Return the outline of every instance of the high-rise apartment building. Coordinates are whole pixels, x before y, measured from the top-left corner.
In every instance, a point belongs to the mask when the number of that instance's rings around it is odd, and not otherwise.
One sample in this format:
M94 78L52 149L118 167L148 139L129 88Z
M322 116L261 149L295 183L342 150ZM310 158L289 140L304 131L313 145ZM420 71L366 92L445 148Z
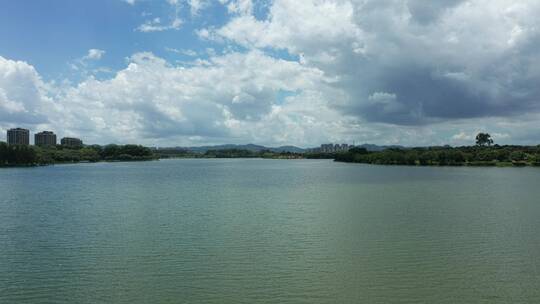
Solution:
M30 133L28 129L18 128L12 128L7 131L7 143L10 145L29 145L29 139Z
M56 134L50 131L42 131L44 132L36 133L35 136L35 140L34 144L37 146L55 146L57 138L56 139Z

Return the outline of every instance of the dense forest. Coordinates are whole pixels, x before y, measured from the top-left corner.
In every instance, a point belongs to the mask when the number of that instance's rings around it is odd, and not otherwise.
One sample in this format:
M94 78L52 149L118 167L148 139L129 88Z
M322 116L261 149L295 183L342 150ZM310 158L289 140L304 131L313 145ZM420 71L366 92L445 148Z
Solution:
M0 142L0 166L27 166L44 165L58 163L83 162L114 161L128 161L151 160L156 158L152 151L148 148L137 145L111 145L103 146L95 145L78 148L70 148L59 145L50 147L44 147L20 145L10 145Z

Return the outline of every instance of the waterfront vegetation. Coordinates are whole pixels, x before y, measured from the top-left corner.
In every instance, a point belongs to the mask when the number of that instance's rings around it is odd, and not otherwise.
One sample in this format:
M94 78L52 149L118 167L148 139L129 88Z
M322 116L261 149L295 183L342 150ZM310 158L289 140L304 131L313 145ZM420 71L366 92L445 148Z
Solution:
M152 160L157 158L149 148L138 145L110 145L104 146L94 145L82 147L65 147L60 145L44 147L21 145L8 145L4 143L0 143L0 166L26 166L47 165L57 163L89 162L108 161L131 161Z
M335 161L388 165L435 166L515 166L519 167L528 166L540 166L540 146L493 145L494 142L489 133L479 133L476 137L476 146L471 146L453 147L449 146L437 147L421 147L406 149L393 148L375 152L370 152L362 148L352 148L348 152L336 155Z
M59 145L51 147L45 147L18 145L9 145L0 142L0 166L30 166L63 163L111 161L138 161L171 158L254 158L277 159L334 159L335 161L384 165L437 166L540 166L540 146L494 145L490 135L486 133L479 133L476 138L476 146L453 147L449 146L436 147L390 148L379 151L370 151L361 147L355 147L346 152L324 153L313 151L304 153L284 152L279 152L268 150L228 149L219 149L197 152L181 148L170 148L152 149L138 145L108 145L104 146L94 145L79 147L67 147Z
M478 145L476 146L452 147L447 146L441 147L433 147L402 149L393 148L382 151L374 152L370 152L362 148L354 148L345 153L335 155L335 161L387 165L439 166L540 166L540 146L498 146L500 145L488 146Z
M188 149L168 148L156 150L153 152L160 158L257 158L280 159L295 159L304 158L304 155L300 153L286 152L276 152L268 150L255 151L244 149L223 149L209 150L204 153L199 153L187 150Z
M375 152L371 152L363 148L354 147L347 152L335 156L336 161L386 165L434 166L515 166L519 167L528 166L540 166L540 146L493 145L494 142L489 133L479 133L476 137L476 146L471 146L453 147L449 146L437 147L395 148L386 149L382 151Z

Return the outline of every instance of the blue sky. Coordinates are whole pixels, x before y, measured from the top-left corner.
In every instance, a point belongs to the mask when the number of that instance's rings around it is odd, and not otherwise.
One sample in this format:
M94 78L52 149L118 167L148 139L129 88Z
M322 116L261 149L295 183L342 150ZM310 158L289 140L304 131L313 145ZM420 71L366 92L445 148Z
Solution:
M540 135L537 131L540 119L540 30L537 25L540 14L540 5L537 1L485 0L395 0L391 1L315 0L163 0L29 1L0 1L0 140L4 140L7 128L22 126L32 131L53 130L60 136L79 136L89 143L136 143L165 146L236 143L313 146L328 142L347 142L408 145L471 144L477 132L490 132L498 143L539 144Z
M166 49L183 49L204 50L208 45L197 39L195 30L207 24L219 25L224 23L226 10L222 5L213 5L208 9L212 12L203 16L191 16L189 8L185 6L180 11L180 17L190 19L177 30L157 31L149 34L136 29L148 19L159 18L166 24L175 15L167 1L141 1L135 5L119 0L72 1L68 0L36 1L22 0L20 1L3 1L0 5L0 34L5 43L0 44L0 54L10 59L26 61L36 67L44 77L55 79L70 75L69 63L84 56L89 49L102 49L107 51L100 64L118 70L126 65L126 58L137 52L148 51L171 61L186 59L185 55L172 52ZM222 47L217 44L212 47Z

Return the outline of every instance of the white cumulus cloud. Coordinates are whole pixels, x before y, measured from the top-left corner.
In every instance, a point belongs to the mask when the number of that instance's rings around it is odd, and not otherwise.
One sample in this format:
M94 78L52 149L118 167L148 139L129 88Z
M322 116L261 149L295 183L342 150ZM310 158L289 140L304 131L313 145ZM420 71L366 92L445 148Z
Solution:
M165 50L187 56L189 61L175 64L148 52L132 54L124 68L111 72L109 79L98 79L86 75L78 85L55 85L45 83L30 64L0 57L0 128L4 129L17 123L72 133L95 143L122 142L168 145L219 143L228 142L243 143L316 145L325 142L372 142L382 144L426 145L435 144L471 144L478 129L490 132L498 142L539 143L540 137L536 132L540 118L540 29L537 24L540 16L540 3L531 1L491 0L441 0L437 1L405 0L386 1L378 0L276 0L269 2L242 0L218 0L229 17L221 24L204 23L194 30L202 40L197 52L179 48ZM202 0L167 0L173 14L147 20L137 29L143 32L181 29L180 8L187 7L194 16L214 3ZM97 49L88 52L86 61L100 59L105 53Z
M176 17L168 24L163 24L160 18L155 18L151 20L149 20L142 24L137 28L138 31L143 32L157 32L169 30L179 30L182 24L182 20L180 18Z
M51 106L49 99L45 97L46 86L37 72L34 67L23 61L13 61L0 56L0 125L6 127L16 124L33 125L47 122L47 117L43 110Z
M420 125L462 119L492 116L518 116L531 111L540 112L540 90L537 85L540 81L540 53L532 51L540 47L540 30L537 23L540 13L540 3L530 1L486 0L419 1L411 0L384 1L374 0L357 1L337 0L274 0L270 6L268 16L260 20L252 14L233 15L223 27L199 30L201 38L240 45L249 48L282 50L299 57L302 63L323 71L327 76L336 78L335 88L343 92L343 99L326 96L341 111L370 121L404 125ZM396 97L390 108L373 102L374 92L392 92Z
M97 60L101 59L104 54L107 53L103 50L97 49L89 49L87 55L86 54L83 58L83 60Z

